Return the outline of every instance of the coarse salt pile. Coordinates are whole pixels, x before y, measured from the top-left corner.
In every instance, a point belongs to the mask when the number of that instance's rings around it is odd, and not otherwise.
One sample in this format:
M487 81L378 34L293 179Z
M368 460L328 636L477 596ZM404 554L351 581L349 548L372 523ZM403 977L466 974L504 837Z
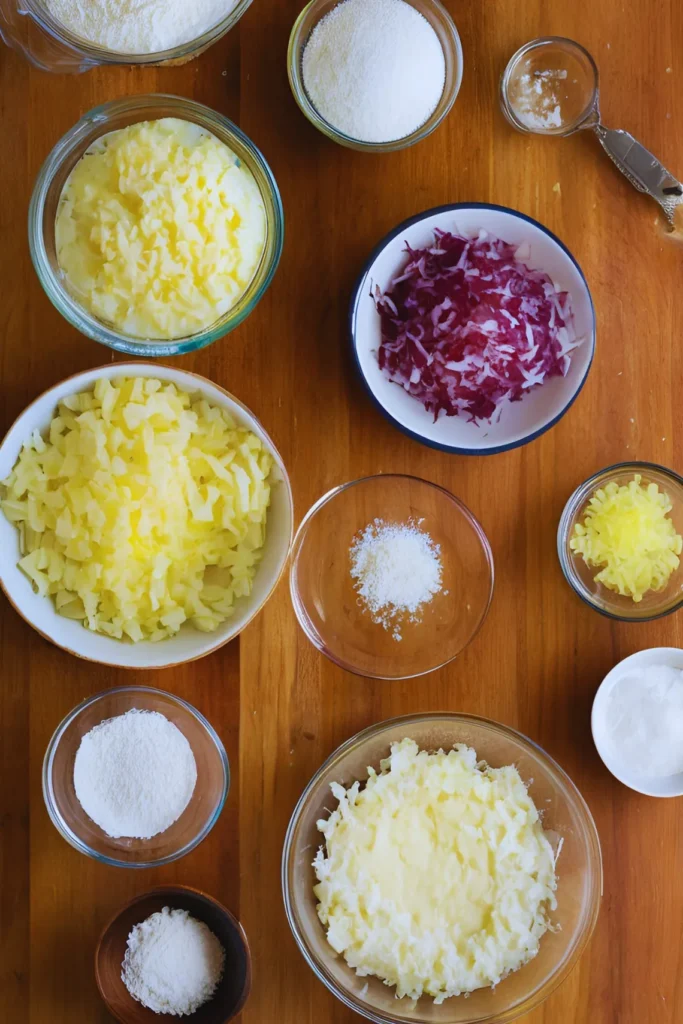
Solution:
M322 118L343 135L362 142L379 144L398 140L412 134L431 117L442 96L446 75L444 52L435 31L425 17L403 0L343 0L315 26L305 47L302 59L303 82L308 98Z
M132 709L126 713L104 721L89 731L83 738L76 755L74 767L74 790L84 811L108 836L147 839L167 830L180 816L190 802L197 780L196 762L189 742L180 730L161 713Z
M350 549L351 574L360 605L368 610L374 622L383 626L397 640L402 640L401 621L418 622L423 608L442 588L442 565L439 547L427 533L420 529L420 522L412 519L405 523L388 523L378 517L355 537Z
M133 928L128 937L121 977L132 998L157 1013L178 1016L190 1015L211 999L222 977L225 961L225 952L220 942L206 924L195 919L185 910L164 908Z

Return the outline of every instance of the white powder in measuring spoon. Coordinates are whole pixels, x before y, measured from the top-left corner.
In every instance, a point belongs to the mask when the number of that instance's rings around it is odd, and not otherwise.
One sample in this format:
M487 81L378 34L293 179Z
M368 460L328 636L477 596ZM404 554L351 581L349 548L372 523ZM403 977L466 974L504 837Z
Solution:
M305 47L302 59L303 82L310 101L323 119L340 132L356 140L373 143L394 141L410 135L428 120L438 105L445 85L445 58L438 36L426 18L403 0L343 0L315 26Z
M71 33L87 41L118 53L139 55L164 51L193 41L227 17L236 5L237 0L43 0L44 5L53 17Z
M191 799L197 779L196 762L189 742L177 727L160 713L133 709L124 714L102 722L84 736L77 752L74 767L74 786L77 797L86 814L110 837L148 839L168 829L181 815Z
M225 953L219 941L206 924L195 919L186 911L164 907L162 911L154 914L133 928L128 937L121 978L133 998L155 1012L176 1016L191 1015L212 997L224 972Z
M417 622L424 606L442 589L442 566L439 547L427 533L420 529L420 523L412 519L405 523L388 523L378 518L357 535L350 548L351 574L360 605L367 608L374 621L390 631L396 640L402 640L401 620Z

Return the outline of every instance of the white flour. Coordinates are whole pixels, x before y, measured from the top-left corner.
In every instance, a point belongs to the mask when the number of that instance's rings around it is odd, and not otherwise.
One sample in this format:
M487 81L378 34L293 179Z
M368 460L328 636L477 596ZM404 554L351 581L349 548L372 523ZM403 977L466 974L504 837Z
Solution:
M355 537L350 550L351 574L360 605L367 608L376 623L391 631L394 639L402 640L401 619L417 622L422 609L442 588L442 566L439 547L426 532L422 531L414 520L398 524L377 519Z
M154 53L173 48L193 40L212 28L236 7L237 0L43 0L45 7L67 30L87 41L119 53L136 54Z
M74 773L74 786L77 798L87 815L109 836L148 839L168 829L180 816L190 801L197 779L196 762L190 745L179 729L159 713L133 709L122 715L102 722L83 737L75 758Z
M351 138L370 143L388 142L409 136L430 118L442 96L445 80L445 60L443 50L435 31L425 17L403 0L343 0L315 26L304 50L302 64L304 86L311 102L321 116L332 126Z
M190 1015L212 997L223 974L225 953L218 939L203 922L199 922L186 911L164 907L162 911L154 914L133 928L128 938L121 978L132 997L155 1012L177 1016Z

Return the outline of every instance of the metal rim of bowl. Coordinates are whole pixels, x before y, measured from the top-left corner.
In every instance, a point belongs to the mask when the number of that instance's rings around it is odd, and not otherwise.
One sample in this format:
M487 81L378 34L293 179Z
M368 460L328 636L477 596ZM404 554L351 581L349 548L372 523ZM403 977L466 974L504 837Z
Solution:
M67 714L57 727L49 742L43 759L42 774L42 788L45 805L51 821L65 840L75 849L100 863L120 868L144 869L166 865L183 857L197 847L211 831L221 815L229 792L231 778L228 755L220 738L206 717L188 702L169 692L152 687L131 685L117 687L97 693L81 702ZM104 698L123 693L138 694L152 694L166 699L180 707L197 721L211 740L219 756L223 771L223 785L221 795L214 811L196 837L175 853L154 860L134 862L97 853L71 830L58 811L54 795L52 771L57 750L64 733L82 712Z
M280 260L284 244L284 209L275 177L263 154L248 136L228 118L204 104L171 94L151 93L131 96L107 102L89 110L57 142L41 166L31 194L28 217L29 248L34 269L47 296L59 313L79 332L110 349L142 358L167 358L198 351L231 333L253 312L272 282ZM263 200L266 220L266 241L260 261L249 284L235 304L239 306L254 284L263 268L267 267L262 280L248 301L235 316L231 309L214 323L190 336L169 340L145 340L126 335L97 318L76 300L59 280L50 263L45 246L44 218L46 198L53 179L82 136L90 134L94 125L101 129L98 139L116 129L107 128L109 118L120 114L140 112L142 121L157 107L170 108L179 119L192 120L188 115L195 115L197 124L227 146L236 141L245 150L258 173L248 166ZM262 175L265 185L260 184L258 175Z
M630 623L652 622L672 614L683 608L683 594L671 607L650 615L636 616L621 615L599 605L582 585L573 569L572 560L568 557L566 549L572 522L594 489L598 481L610 482L605 478L618 473L655 471L672 480L683 490L683 477L673 470L659 464L645 461L625 461L608 466L594 473L575 489L566 503L559 521L557 535L557 549L559 562L565 579L575 593L583 603L603 616L612 620Z
M382 143L363 142L340 131L323 118L309 98L304 85L301 64L304 49L308 41L301 39L304 19L319 0L309 0L295 21L289 38L287 60L289 84L295 100L301 111L310 123L329 139L347 148L362 152L393 152L408 148L426 138L439 127L450 112L460 91L462 81L464 60L461 39L453 18L438 0L426 0L436 11L448 30L454 61L457 65L452 92L440 115L433 120L435 111L414 133L399 139Z
M462 1024L508 1024L542 1004L565 980L577 964L593 934L598 919L603 891L603 869L600 839L591 811L577 787L561 766L538 744L514 728L481 716L463 713L445 712L433 712L394 717L363 729L337 747L316 771L305 787L294 808L286 832L281 863L281 884L286 917L299 950L317 978L348 1008L376 1024L388 1024L390 1019L359 1007L353 999L342 990L310 952L297 923L289 883L289 864L294 836L303 809L318 780L353 748L362 746L366 741L383 732L402 724L407 726L432 720L471 723L486 727L527 748L544 762L549 771L574 798L583 819L587 843L590 847L595 870L588 915L582 929L580 938L564 961L540 989L508 1011L496 1016L475 1017ZM419 1018L405 1019L404 1024L420 1024Z
M0 589L16 613L40 636L49 643L84 661L137 671L147 671L160 670L194 662L208 656L234 640L253 620L267 604L281 580L286 568L292 549L294 514L294 502L290 479L279 449L254 413L241 401L221 386L195 372L162 364L121 362L102 366L76 373L45 390L30 403L15 419L0 442L0 451L4 445L9 434L17 425L22 418L51 392L63 384L96 374L100 370L109 372L114 364L117 372L124 374L128 369L138 374L141 367L148 366L154 373L161 367L196 379L200 386L205 383L219 391L242 409L246 419L255 422L267 439L273 456L281 475L281 481L286 488L290 508L292 512L287 549L277 574L267 594L238 631L220 640L213 646L204 652L161 665L139 665L133 666L102 661L74 650L43 631L18 607L0 569Z
M569 411L581 393L589 375L595 357L597 332L596 312L591 292L585 275L578 262L565 244L552 231L535 219L512 208L503 205L480 202L462 202L434 207L406 219L393 229L377 243L363 267L352 290L348 318L349 336L355 369L373 404L383 416L387 420L403 434L429 448L446 453L476 457L500 454L525 446L542 436L558 424ZM586 343L590 345L590 358L584 374L572 396L557 415L539 429L514 442L483 449L466 448L442 443L432 440L406 426L384 407L367 380L360 362L356 340L356 325L358 308L365 291L366 283L372 266L383 251L395 238L414 225L437 215L444 215L461 210L489 210L500 213L504 213L531 224L550 238L571 262L579 274L585 289L591 311L592 329Z
M459 498L440 485L410 474L378 473L356 479L333 487L320 497L309 509L300 523L291 546L289 580L291 599L299 626L315 648L335 664L354 675L388 682L414 679L444 667L461 655L477 636L486 620L492 602L495 584L495 569L492 550L485 531L476 517ZM393 479L407 480L431 487L439 491L458 508L478 536L489 569L490 579L488 598L485 607L474 631L462 649L439 664L409 675L387 676L365 672L333 656L314 630L299 594L297 579L298 556L304 544L309 525L321 508L350 488L372 481Z

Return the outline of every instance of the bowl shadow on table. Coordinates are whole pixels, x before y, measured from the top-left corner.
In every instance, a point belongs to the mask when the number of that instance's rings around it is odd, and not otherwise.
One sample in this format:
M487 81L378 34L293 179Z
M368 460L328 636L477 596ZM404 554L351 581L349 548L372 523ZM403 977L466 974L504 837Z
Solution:
M177 1016L156 1013L133 999L121 979L121 966L124 958L128 936L133 927L168 905L172 909L187 910L194 918L205 923L218 939L226 952L224 974L212 999L192 1014L193 1024L226 1024L234 1019L244 1006L251 988L251 957L246 936L240 924L226 908L200 891L183 886L159 888L131 900L107 925L98 943L95 958L95 973L100 994L110 1012L120 1024L159 1024L164 1021L177 1021Z

